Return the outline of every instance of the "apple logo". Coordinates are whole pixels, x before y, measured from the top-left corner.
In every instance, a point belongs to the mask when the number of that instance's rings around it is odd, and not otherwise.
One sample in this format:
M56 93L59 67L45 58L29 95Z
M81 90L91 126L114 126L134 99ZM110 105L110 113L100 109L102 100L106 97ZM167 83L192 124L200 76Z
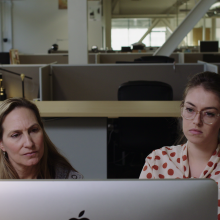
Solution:
M83 218L79 219L75 218L72 218L68 220L90 220L87 218ZM80 212L78 218L79 216L79 218L83 216L85 212L85 210L84 210Z

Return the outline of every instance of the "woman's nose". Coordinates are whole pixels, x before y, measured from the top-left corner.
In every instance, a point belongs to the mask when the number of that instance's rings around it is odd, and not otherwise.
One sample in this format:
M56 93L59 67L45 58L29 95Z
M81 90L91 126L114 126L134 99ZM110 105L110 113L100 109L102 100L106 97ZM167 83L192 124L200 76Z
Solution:
M198 125L204 123L202 121L200 112L197 112L194 119L193 120L193 124L197 124Z
M33 145L33 141L30 135L29 134L25 134L24 137L24 143L25 147L32 147Z

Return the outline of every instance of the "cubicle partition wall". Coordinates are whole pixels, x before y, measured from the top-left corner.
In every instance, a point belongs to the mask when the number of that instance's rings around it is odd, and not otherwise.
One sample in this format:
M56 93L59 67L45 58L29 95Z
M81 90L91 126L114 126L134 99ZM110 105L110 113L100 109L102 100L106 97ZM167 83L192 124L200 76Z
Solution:
M19 55L20 63L23 64L49 64L55 62L58 64L68 64L68 54L21 54ZM88 57L88 63L90 64L92 64L96 63L95 56L96 58L96 54L89 54Z
M98 55L97 64L113 64L117 62L118 61L123 62L133 62L135 58L136 59L140 58L144 56L151 56L154 54L152 53L99 53ZM175 59L175 62L178 63L179 61L179 54L177 53L172 53L170 57Z
M177 65L169 64L121 64L119 65L115 64L103 65L98 65L73 66L67 65L52 65L53 83L53 100L102 100L117 100L117 90L120 85L125 82L135 80L148 80L161 81L169 84L172 86L174 94L174 100L181 100L183 91L189 77L198 72L202 72L204 68L204 64L175 64Z
M19 55L20 63L23 64L49 64L51 63L56 62L60 64L68 64L68 54L21 54Z
M220 62L220 53L216 52L202 52L204 53L199 52L195 52L193 53L184 53L184 62L187 63L197 63L198 60L208 62L214 62L212 61L216 62L218 59ZM206 55L206 58L204 58L204 55Z
M51 65L46 65L39 68L39 100L42 101L47 101L52 100L52 78L51 69Z
M32 100L38 98L39 98L39 69L42 65L1 65L0 68L1 68L14 72L21 74L23 73L27 76L32 77L32 80L30 79L25 78L24 81L25 94L25 98ZM3 85L6 90L6 93L8 98L13 97L22 97L22 82L21 77L4 71L0 71L2 73L3 81Z
M217 65L213 63L209 63L202 61L198 60L197 63L204 64L204 71L206 71L213 72L218 74L219 72L219 70L218 65Z

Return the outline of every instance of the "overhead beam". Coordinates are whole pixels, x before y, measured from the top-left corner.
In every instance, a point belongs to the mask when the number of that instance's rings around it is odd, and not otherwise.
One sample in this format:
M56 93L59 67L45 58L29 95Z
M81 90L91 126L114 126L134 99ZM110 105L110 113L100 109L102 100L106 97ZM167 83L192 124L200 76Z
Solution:
M176 8L179 7L189 1L190 0L177 0L173 5L164 11L165 14L169 14L174 11L175 13Z
M167 26L170 30L172 33L174 30L170 24L167 20L168 19L162 19L162 20L166 27Z
M173 33L163 45L163 46L158 49L154 54L155 55L159 55L170 56L171 54L174 50L180 43L183 39L189 32L198 22L204 15L209 9L211 6L213 4L217 1L215 0L200 0L196 5L188 14L181 24L177 27Z
M139 43L141 43L152 30L155 26L159 23L160 19L155 19L155 20L152 24L148 29L147 31L141 38L138 42Z
M112 15L114 11L117 4L118 4L119 0L113 0L112 3Z
M117 19L124 18L173 18L177 15L175 14L168 14L170 15L164 14L119 14L119 15L114 14L113 13L112 18L116 19L119 18Z

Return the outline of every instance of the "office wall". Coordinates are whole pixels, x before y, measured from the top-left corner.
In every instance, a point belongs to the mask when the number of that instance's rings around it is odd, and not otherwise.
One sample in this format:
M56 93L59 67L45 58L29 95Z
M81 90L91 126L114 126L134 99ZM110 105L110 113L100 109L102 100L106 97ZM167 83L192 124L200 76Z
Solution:
M13 1L13 30L14 48L18 49L20 53L26 53L33 54L46 53L52 44L56 43L59 45L59 49L64 50L68 50L68 27L67 10L64 9L60 10L58 8L58 0L25 0L23 1ZM89 23L89 48L96 44L99 48L102 47L102 30L101 21L97 22L90 20ZM92 3L88 2L88 5L97 3Z

